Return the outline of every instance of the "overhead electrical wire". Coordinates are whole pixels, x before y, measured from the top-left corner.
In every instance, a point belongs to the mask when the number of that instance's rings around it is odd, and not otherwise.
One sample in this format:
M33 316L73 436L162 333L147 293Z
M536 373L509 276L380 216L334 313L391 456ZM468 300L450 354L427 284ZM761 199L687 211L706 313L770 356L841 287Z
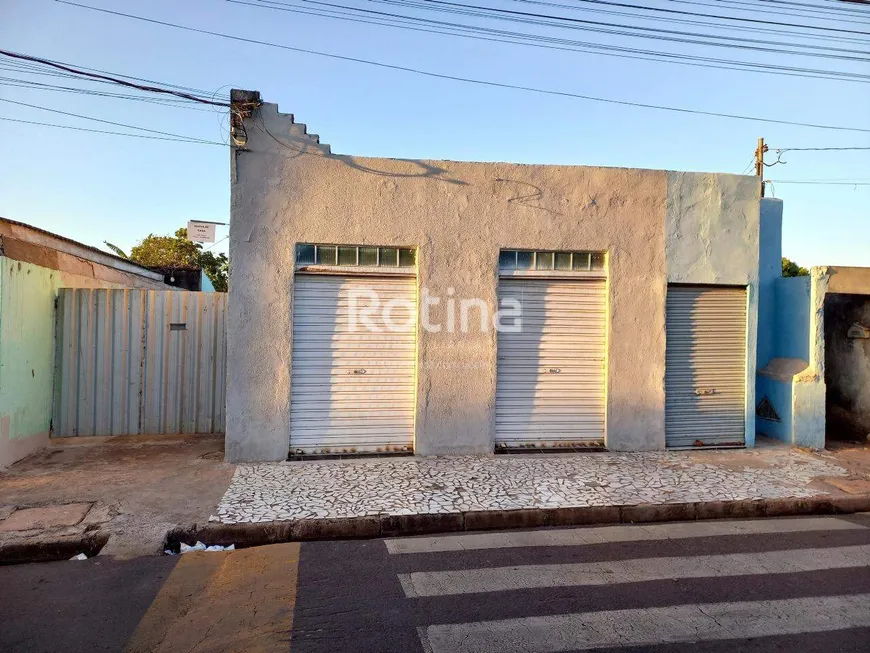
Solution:
M180 100L176 102L168 99L148 97L90 89L48 84L17 78L0 76L0 86L31 89L32 90L56 92L135 101L166 107L205 112L212 112L207 108L195 105Z
M205 139L167 132L103 119L74 113L48 107L18 101L5 98L0 98L0 102L4 102L16 105L50 112L68 116L92 121L119 127L137 130L164 136L181 139L185 139L196 142L210 142Z
M870 147L858 146L851 146L849 147L805 147L783 148L776 148L775 151L778 152L801 151L841 151L870 150Z
M216 141L198 140L191 140L185 137L181 138L173 138L143 134L134 134L73 126L19 119L10 117L0 116L0 120L31 125L65 129L84 132L95 133L143 139L176 142L189 144L208 145L226 146L226 143L221 143Z
M408 8L487 18L511 22L585 31L638 38L669 41L680 43L757 51L779 54L792 54L850 61L870 62L867 50L858 50L814 44L795 43L684 31L569 18L520 13L524 16L533 16L531 20L524 18L506 17L502 15L486 15L490 11L508 11L454 3L442 3L435 0L412 1L394 0L368 0L375 3ZM418 17L392 13L315 0L300 0L304 4L415 21L426 21ZM758 47L765 44L789 47L797 47L829 52L802 52ZM280 6L298 6L276 0L255 0L251 4L267 7ZM721 43L714 41L698 41L698 38L717 39L733 43ZM434 7L429 3L445 4L452 8ZM558 24L551 21L558 19L570 24ZM637 30L651 34L635 33L627 30ZM538 22L540 17L552 22ZM843 56L847 55L863 55L857 57ZM468 28L479 27L463 25Z
M870 133L870 128L863 128L748 116L736 114L691 109L646 103L626 101L555 90L498 82L442 73L359 58L318 51L208 30L96 7L64 0L54 1L88 10L181 30L223 38L230 40L339 60L357 63L434 78L492 87L585 100L596 102L686 114L700 115L771 124L777 124L829 130Z
M78 69L46 59L0 49L0 55L13 59L36 63L73 74L132 88L142 91L171 95L192 101L216 106L229 107L229 103L213 101L186 92L155 86L148 86L136 83L117 77L93 72L83 69Z
M755 18L738 17L716 14L702 14L680 10L612 2L605 0L575 0L579 2L644 9L642 10L687 15L698 15L725 20L780 26L804 28L814 30L821 30L842 31L836 28L829 28L822 26L808 26L804 24L785 23L778 21L772 21ZM730 7L725 7L719 4L714 5L684 0L671 0L684 4L696 5L711 8L715 7L732 9ZM740 10L754 13L758 12L758 5L752 9ZM808 16L789 14L796 17L811 18Z
M767 180L771 183L778 184L795 184L818 185L833 185L856 186L870 186L870 182L833 181L823 181L801 180Z
M719 30L734 30L742 32L749 32L782 35L815 40L825 40L864 43L868 42L852 36L814 32L810 33L797 31L793 29L779 29L769 26L756 26L744 24L735 24L724 22L711 22L711 20L696 20L692 18L682 18L669 15L635 13L610 9L603 9L596 6L588 6L570 5L542 0L513 0L514 2L587 13L594 13L617 16L639 20L662 22L670 24L690 25ZM704 17L704 14L697 14L698 17Z
M654 61L681 65L809 78L866 83L870 80L870 75L851 72L809 68L718 58L579 41L556 37L503 30L365 10L361 11L384 15L369 18L338 9L310 8L273 1L260 0L255 3L248 0L225 0L231 3L265 9L274 9L298 14L318 16L358 23L394 27L420 32L442 34L485 41L497 42L563 51L598 54L613 57ZM425 28L408 23L419 23L429 26Z

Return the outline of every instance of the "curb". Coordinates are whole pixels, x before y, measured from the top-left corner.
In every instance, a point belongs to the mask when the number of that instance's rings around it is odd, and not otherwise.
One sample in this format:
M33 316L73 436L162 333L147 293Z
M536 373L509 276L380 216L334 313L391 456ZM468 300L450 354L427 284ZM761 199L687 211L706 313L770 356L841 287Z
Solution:
M0 543L0 566L5 565L66 560L80 553L84 553L89 558L96 556L109 540L109 534L102 531L89 531L79 535L71 535L40 539L16 540Z
M212 523L174 528L167 533L163 548L178 552L181 542L191 545L198 541L226 546L232 544L239 548L287 542L332 539L358 539L500 529L602 525L724 519L750 519L808 515L839 515L870 511L870 494L842 496L821 495L817 497L663 504L646 504L617 506L527 509L436 514L388 515L237 524Z

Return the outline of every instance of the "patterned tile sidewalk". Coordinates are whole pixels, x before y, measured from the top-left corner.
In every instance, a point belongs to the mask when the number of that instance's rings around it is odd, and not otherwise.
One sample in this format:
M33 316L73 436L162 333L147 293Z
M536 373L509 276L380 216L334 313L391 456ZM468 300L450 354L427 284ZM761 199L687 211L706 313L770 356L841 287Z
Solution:
M811 454L786 448L766 448L742 451L550 454L483 457L471 456L295 462L239 465L228 489L210 521L229 524L321 518L448 513L474 511L672 503L754 499L799 498L825 493L808 486L815 478L847 475L846 470Z

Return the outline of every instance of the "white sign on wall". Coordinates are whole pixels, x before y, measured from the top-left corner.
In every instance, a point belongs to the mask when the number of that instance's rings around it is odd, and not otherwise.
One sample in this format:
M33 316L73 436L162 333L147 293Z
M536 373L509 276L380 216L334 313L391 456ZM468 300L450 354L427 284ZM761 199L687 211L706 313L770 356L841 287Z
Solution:
M187 231L188 239L194 242L211 243L215 242L216 232L216 223L193 221L188 221Z

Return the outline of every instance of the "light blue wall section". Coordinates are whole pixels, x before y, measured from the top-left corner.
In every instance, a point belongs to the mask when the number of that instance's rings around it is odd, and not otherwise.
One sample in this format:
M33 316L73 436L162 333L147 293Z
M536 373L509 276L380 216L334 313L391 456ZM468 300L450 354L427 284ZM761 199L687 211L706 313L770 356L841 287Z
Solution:
M760 202L759 269L759 297L758 320L757 359L758 370L762 368L774 357L774 343L776 307L776 283L781 277L782 237L781 239L783 207L782 199L762 198Z
M756 395L760 402L765 396L769 399L780 419L780 422L756 417L756 430L760 434L786 442L792 442L792 382L775 379L759 374L757 378Z
M204 271L201 271L201 292L215 292L215 289L211 281Z
M794 358L809 362L810 330L810 276L779 278L775 284L776 292L776 307L774 324L773 357Z

